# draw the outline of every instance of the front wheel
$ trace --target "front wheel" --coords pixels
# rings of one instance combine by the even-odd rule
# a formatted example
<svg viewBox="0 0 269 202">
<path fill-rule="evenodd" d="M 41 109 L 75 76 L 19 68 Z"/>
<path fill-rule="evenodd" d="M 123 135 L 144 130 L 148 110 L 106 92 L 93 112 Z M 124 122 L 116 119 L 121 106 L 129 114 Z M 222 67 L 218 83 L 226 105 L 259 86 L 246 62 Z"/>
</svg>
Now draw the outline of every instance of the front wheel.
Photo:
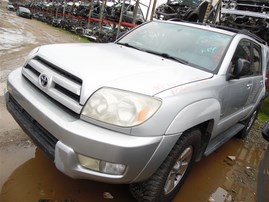
<svg viewBox="0 0 269 202">
<path fill-rule="evenodd" d="M 198 152 L 200 144 L 201 138 L 201 134 L 200 130 L 196 129 L 191 129 L 193 130 L 186 131 L 179 139 L 165 160 L 154 174 L 147 181 L 135 184 L 130 184 L 130 190 L 132 194 L 138 201 L 149 202 L 162 202 L 171 201 L 177 193 L 183 184 L 194 162 Z"/>
</svg>

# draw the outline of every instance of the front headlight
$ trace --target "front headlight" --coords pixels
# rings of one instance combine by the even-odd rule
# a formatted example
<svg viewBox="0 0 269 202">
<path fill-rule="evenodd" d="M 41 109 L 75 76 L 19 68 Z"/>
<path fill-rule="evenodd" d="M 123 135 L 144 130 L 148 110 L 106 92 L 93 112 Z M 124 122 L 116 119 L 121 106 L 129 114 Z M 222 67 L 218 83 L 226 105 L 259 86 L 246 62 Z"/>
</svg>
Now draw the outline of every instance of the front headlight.
<svg viewBox="0 0 269 202">
<path fill-rule="evenodd" d="M 158 109 L 161 105 L 161 101 L 157 99 L 152 97 L 126 91 L 109 88 L 101 88 L 92 95 L 86 103 L 82 111 L 81 116 L 82 119 L 87 120 L 87 117 L 107 123 L 119 126 L 129 127 L 137 125 L 142 123 L 149 119 Z"/>
</svg>

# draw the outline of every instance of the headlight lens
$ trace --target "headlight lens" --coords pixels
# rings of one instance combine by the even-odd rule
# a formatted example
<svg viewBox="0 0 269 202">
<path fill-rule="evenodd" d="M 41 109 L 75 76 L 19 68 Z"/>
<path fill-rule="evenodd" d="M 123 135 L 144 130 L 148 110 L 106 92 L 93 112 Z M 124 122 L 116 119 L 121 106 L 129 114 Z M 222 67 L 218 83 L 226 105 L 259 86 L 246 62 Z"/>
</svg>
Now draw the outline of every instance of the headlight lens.
<svg viewBox="0 0 269 202">
<path fill-rule="evenodd" d="M 140 124 L 147 120 L 157 111 L 161 104 L 161 101 L 152 97 L 130 92 L 109 88 L 101 88 L 96 92 L 92 95 L 85 105 L 82 111 L 82 118 L 87 117 L 101 121 L 107 123 L 115 125 L 120 126 L 128 127 Z"/>
</svg>

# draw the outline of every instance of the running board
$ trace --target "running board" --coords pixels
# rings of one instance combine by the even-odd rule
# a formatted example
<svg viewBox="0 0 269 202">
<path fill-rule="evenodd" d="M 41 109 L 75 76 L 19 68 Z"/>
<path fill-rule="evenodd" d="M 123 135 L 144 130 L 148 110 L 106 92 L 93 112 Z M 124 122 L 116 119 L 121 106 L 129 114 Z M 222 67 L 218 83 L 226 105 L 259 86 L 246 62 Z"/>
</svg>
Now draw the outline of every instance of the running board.
<svg viewBox="0 0 269 202">
<path fill-rule="evenodd" d="M 239 132 L 246 126 L 244 125 L 239 123 L 237 124 L 216 137 L 211 141 L 210 142 L 204 154 L 206 156 L 207 156 L 213 152 L 225 143 Z"/>
</svg>

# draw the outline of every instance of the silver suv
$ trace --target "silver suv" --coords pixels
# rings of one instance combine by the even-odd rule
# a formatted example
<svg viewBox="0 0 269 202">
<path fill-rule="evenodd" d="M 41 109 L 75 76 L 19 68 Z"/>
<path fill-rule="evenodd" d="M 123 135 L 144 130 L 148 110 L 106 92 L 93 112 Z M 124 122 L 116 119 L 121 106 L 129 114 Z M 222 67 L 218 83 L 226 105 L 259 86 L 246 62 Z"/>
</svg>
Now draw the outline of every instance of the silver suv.
<svg viewBox="0 0 269 202">
<path fill-rule="evenodd" d="M 268 62 L 268 48 L 260 38 L 243 31 L 235 32 L 203 25 L 168 21 L 151 21 L 131 30 L 114 43 L 106 44 L 60 44 L 41 46 L 32 51 L 23 65 L 9 75 L 7 84 L 6 103 L 9 111 L 33 141 L 47 153 L 60 171 L 73 178 L 80 178 L 112 183 L 130 183 L 130 190 L 138 201 L 170 201 L 177 193 L 187 176 L 194 162 L 211 153 L 235 135 L 243 137 L 247 135 L 257 115 L 261 101 L 265 95 L 266 66 Z"/>
</svg>

